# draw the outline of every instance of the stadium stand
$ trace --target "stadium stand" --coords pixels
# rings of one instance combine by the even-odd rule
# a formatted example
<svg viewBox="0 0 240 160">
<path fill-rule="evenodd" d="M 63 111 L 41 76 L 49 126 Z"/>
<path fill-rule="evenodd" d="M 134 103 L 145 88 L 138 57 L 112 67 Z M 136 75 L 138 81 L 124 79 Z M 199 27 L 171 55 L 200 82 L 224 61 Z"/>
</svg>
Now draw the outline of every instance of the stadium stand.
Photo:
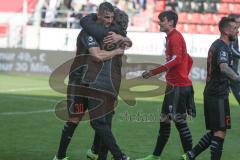
<svg viewBox="0 0 240 160">
<path fill-rule="evenodd" d="M 178 26 L 177 24 L 177 29 L 181 32 L 183 33 L 184 31 L 184 24 L 179 24 Z"/>
<path fill-rule="evenodd" d="M 24 0 L 0 0 L 0 12 L 22 12 L 23 10 L 23 6 Z M 30 14 L 30 12 L 34 12 L 36 4 L 38 0 L 26 0 L 27 6 L 28 6 L 27 10 Z"/>
<path fill-rule="evenodd" d="M 182 1 L 184 0 L 179 0 L 178 3 L 178 8 L 175 8 L 175 11 L 178 12 L 179 18 L 179 26 L 178 28 L 185 33 L 189 33 L 210 34 L 218 34 L 218 31 L 217 24 L 222 17 L 232 13 L 240 14 L 240 0 L 217 0 L 213 1 L 199 0 L 194 0 L 192 1 L 188 0 Z M 152 23 L 156 23 L 151 26 L 157 25 L 157 19 L 155 18 L 159 13 L 160 12 L 166 9 L 167 11 L 166 5 L 165 7 L 161 6 L 157 6 L 154 8 L 158 8 L 158 10 L 155 9 L 153 14 L 154 16 Z M 162 5 L 164 1 L 165 1 L 165 4 L 169 3 L 165 0 L 161 0 L 157 0 L 157 5 Z M 156 27 L 152 27 L 151 31 L 157 32 L 159 30 L 153 30 L 153 29 L 158 27 L 154 26 Z M 163 10 L 159 10 L 159 8 L 161 9 Z"/>
<path fill-rule="evenodd" d="M 233 12 L 239 14 L 240 14 L 240 4 L 235 4 L 233 6 Z M 240 1 L 238 2 L 240 3 Z"/>
<path fill-rule="evenodd" d="M 218 29 L 217 28 L 217 23 L 221 17 L 225 16 L 231 13 L 236 13 L 240 14 L 240 0 L 212 0 L 214 1 L 201 0 L 147 0 L 147 5 L 141 4 L 141 1 L 129 0 L 108 0 L 116 6 L 126 11 L 130 18 L 129 31 L 144 31 L 157 32 L 159 31 L 158 20 L 158 15 L 161 11 L 168 10 L 175 10 L 179 15 L 179 30 L 185 33 L 216 34 Z M 79 21 L 82 16 L 95 11 L 97 6 L 102 0 L 80 0 L 82 1 L 74 0 L 7 0 L 9 1 L 0 0 L 0 17 L 2 13 L 16 13 L 14 14 L 22 13 L 24 9 L 24 1 L 27 6 L 28 24 L 33 24 L 32 21 L 36 21 L 36 14 L 40 9 L 41 13 L 39 13 L 40 17 L 41 25 L 43 27 L 74 28 L 81 28 Z M 4 33 L 8 25 L 1 25 L 1 34 Z M 4 22 L 0 21 L 3 24 L 8 24 L 8 21 Z"/>
<path fill-rule="evenodd" d="M 228 3 L 222 3 L 218 5 L 219 7 L 218 12 L 220 13 L 227 14 L 231 12 L 232 8 L 232 4 Z"/>
<path fill-rule="evenodd" d="M 203 25 L 207 25 L 212 24 L 210 25 L 216 24 L 216 22 L 214 18 L 214 14 L 208 13 L 203 13 L 205 14 L 201 14 L 201 19 L 200 17 L 201 22 Z"/>
<path fill-rule="evenodd" d="M 166 1 L 156 1 L 155 10 L 155 12 L 160 12 L 165 9 L 166 5 Z"/>
</svg>

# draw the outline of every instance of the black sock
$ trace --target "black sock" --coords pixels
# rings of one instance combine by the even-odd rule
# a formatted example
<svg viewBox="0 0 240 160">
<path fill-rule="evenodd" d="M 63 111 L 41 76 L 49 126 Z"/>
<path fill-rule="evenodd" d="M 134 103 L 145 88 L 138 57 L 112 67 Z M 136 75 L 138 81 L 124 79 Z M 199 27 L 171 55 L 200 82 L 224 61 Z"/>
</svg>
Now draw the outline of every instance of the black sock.
<svg viewBox="0 0 240 160">
<path fill-rule="evenodd" d="M 57 156 L 58 159 L 62 159 L 66 157 L 66 151 L 68 146 L 70 142 L 75 129 L 76 128 L 78 124 L 70 122 L 66 122 L 66 124 L 65 124 L 63 129 L 62 132 L 60 143 L 58 151 Z"/>
<path fill-rule="evenodd" d="M 153 155 L 158 156 L 160 156 L 167 142 L 170 135 L 170 131 L 171 127 L 170 123 L 168 123 L 160 122 L 160 126 L 159 133 L 157 140 L 157 142 L 154 150 Z"/>
<path fill-rule="evenodd" d="M 183 149 L 184 149 L 184 152 L 190 151 L 192 148 L 192 136 L 190 131 L 187 125 L 187 123 L 178 123 L 176 122 L 175 124 L 180 136 Z"/>
<path fill-rule="evenodd" d="M 188 156 L 193 159 L 194 158 L 196 157 L 210 146 L 211 141 L 212 137 L 212 133 L 210 132 L 207 133 L 202 137 L 198 143 L 192 150 L 188 152 Z"/>
<path fill-rule="evenodd" d="M 211 160 L 220 160 L 221 158 L 223 147 L 224 139 L 216 136 L 213 136 L 211 142 L 210 148 L 211 152 Z"/>
<path fill-rule="evenodd" d="M 99 152 L 100 147 L 99 149 L 100 146 L 100 142 L 101 142 L 100 136 L 95 133 L 94 138 L 94 139 L 91 149 L 94 154 L 98 154 Z"/>
<path fill-rule="evenodd" d="M 98 157 L 99 155 L 98 160 L 107 160 L 108 150 L 107 146 L 105 145 L 103 141 L 101 141 L 100 144 L 99 152 Z"/>
</svg>

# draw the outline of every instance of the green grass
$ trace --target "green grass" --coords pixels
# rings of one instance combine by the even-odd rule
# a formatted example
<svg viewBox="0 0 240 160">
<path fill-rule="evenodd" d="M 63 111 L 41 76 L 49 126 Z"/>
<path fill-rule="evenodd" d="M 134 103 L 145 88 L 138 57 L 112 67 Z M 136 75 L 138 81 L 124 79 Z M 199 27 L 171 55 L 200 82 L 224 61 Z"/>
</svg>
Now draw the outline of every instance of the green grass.
<svg viewBox="0 0 240 160">
<path fill-rule="evenodd" d="M 44 76 L 36 76 L 4 75 L 0 75 L 0 160 L 51 160 L 57 151 L 62 127 L 64 123 L 56 118 L 53 112 L 49 112 L 33 113 L 39 111 L 53 109 L 56 103 L 60 100 L 65 98 L 65 95 L 52 91 L 48 85 L 48 77 Z M 120 146 L 125 153 L 134 159 L 145 156 L 152 153 L 158 132 L 159 126 L 158 122 L 160 109 L 162 102 L 163 96 L 159 97 L 149 98 L 147 100 L 141 99 L 137 101 L 137 105 L 133 107 L 127 106 L 124 102 L 120 101 L 113 122 L 113 131 Z M 240 147 L 240 140 L 239 136 L 240 128 L 240 108 L 234 98 L 230 97 L 232 121 L 232 129 L 228 131 L 224 146 L 224 150 L 222 160 L 237 160 L 240 155 L 239 149 Z M 82 122 L 78 127 L 76 131 L 69 147 L 68 154 L 72 160 L 85 160 L 85 153 L 91 145 L 93 137 L 93 131 L 88 122 Z M 205 129 L 203 113 L 203 99 L 202 94 L 204 85 L 200 83 L 194 84 L 195 94 L 195 98 L 197 106 L 197 118 L 193 120 L 189 120 L 189 124 L 194 138 L 194 144 L 196 144 L 200 137 L 205 133 Z M 183 152 L 178 135 L 173 124 L 172 126 L 172 134 L 162 156 L 162 160 L 177 160 Z M 210 151 L 208 150 L 199 156 L 198 160 L 203 160 L 210 159 Z M 12 114 L 14 112 L 17 114 Z"/>
</svg>

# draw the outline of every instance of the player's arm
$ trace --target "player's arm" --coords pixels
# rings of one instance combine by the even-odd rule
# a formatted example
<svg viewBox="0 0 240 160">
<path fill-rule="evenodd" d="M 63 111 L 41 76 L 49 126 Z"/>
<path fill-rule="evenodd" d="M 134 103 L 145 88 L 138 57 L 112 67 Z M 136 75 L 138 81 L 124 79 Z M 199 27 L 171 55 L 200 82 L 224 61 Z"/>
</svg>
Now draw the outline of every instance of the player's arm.
<svg viewBox="0 0 240 160">
<path fill-rule="evenodd" d="M 105 38 L 104 36 L 103 42 L 106 43 L 111 43 L 109 44 L 114 43 L 124 42 L 125 46 L 124 49 L 125 47 L 128 48 L 132 46 L 132 42 L 128 37 L 120 35 L 121 34 L 117 34 L 114 32 L 109 32 L 107 36 Z"/>
<path fill-rule="evenodd" d="M 122 55 L 124 54 L 124 50 L 120 48 L 112 50 L 113 51 L 108 51 L 102 50 L 98 47 L 91 47 L 93 48 L 89 48 L 89 51 L 90 55 L 91 55 L 96 58 L 94 59 L 97 61 L 105 61 L 110 59 L 117 55 Z"/>
<path fill-rule="evenodd" d="M 174 41 L 169 42 L 171 46 L 172 50 L 172 58 L 164 64 L 155 68 L 151 69 L 147 71 L 143 72 L 142 76 L 144 77 L 142 78 L 148 78 L 155 75 L 159 74 L 168 70 L 174 67 L 182 62 L 182 58 L 183 50 L 182 46 L 184 42 L 180 39 L 177 39 Z M 183 63 L 185 63 L 184 61 Z"/>
<path fill-rule="evenodd" d="M 220 71 L 226 75 L 228 77 L 233 80 L 240 81 L 240 76 L 234 72 L 234 70 L 228 65 L 229 59 L 228 51 L 224 49 L 226 48 L 222 47 L 218 53 L 216 59 L 217 57 L 217 64 L 219 65 Z"/>
<path fill-rule="evenodd" d="M 115 49 L 111 51 L 106 51 L 101 49 L 98 42 L 97 42 L 95 38 L 91 36 L 86 33 L 84 34 L 82 34 L 81 39 L 80 39 L 85 47 L 87 48 L 85 49 L 88 49 L 90 55 L 94 57 L 94 59 L 92 60 L 99 61 L 103 61 L 108 60 L 117 55 L 121 55 L 124 54 L 124 50 L 120 48 L 119 49 Z"/>
<path fill-rule="evenodd" d="M 227 65 L 229 64 L 225 63 L 223 63 L 219 64 L 219 65 L 221 72 L 228 76 L 229 78 L 233 80 L 240 81 L 240 76 L 234 72 L 232 68 Z"/>
</svg>

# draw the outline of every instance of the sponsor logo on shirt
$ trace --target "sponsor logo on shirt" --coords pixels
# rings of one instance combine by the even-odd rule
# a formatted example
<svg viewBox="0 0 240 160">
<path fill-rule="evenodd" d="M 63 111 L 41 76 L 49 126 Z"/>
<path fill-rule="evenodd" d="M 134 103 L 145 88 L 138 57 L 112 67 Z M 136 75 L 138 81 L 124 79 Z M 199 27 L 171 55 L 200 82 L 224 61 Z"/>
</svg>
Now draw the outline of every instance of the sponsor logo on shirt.
<svg viewBox="0 0 240 160">
<path fill-rule="evenodd" d="M 220 60 L 223 61 L 227 61 L 228 60 L 227 57 L 227 52 L 223 51 L 221 51 L 220 54 Z"/>
<path fill-rule="evenodd" d="M 96 41 L 93 40 L 95 39 L 91 36 L 89 36 L 88 39 L 88 45 L 96 45 Z"/>
<path fill-rule="evenodd" d="M 92 42 L 93 41 L 93 37 L 91 36 L 89 36 L 88 39 L 89 42 Z"/>
</svg>

